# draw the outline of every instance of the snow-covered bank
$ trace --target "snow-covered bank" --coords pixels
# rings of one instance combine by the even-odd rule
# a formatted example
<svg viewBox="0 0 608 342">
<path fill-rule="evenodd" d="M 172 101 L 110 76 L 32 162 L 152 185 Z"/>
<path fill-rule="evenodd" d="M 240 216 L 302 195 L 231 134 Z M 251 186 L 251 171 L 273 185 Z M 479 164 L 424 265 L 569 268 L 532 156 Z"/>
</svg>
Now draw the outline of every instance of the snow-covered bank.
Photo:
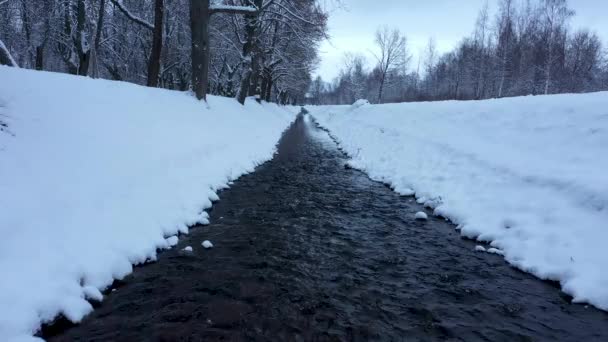
<svg viewBox="0 0 608 342">
<path fill-rule="evenodd" d="M 608 144 L 608 92 L 594 94 L 528 97 L 483 101 L 420 103 L 380 105 L 306 107 L 320 124 L 331 131 L 343 148 L 352 158 L 352 165 L 365 171 L 374 179 L 391 184 L 397 192 L 406 195 L 415 194 L 420 202 L 434 208 L 436 214 L 448 218 L 458 225 L 463 235 L 489 242 L 503 252 L 508 262 L 543 279 L 559 280 L 565 292 L 572 295 L 576 302 L 587 302 L 608 311 L 608 255 L 606 251 L 608 239 L 608 161 L 606 155 Z"/>
<path fill-rule="evenodd" d="M 250 103 L 243 107 L 233 99 L 209 97 L 209 108 L 188 94 L 142 87 L 131 84 L 0 67 L 0 111 L 14 136 L 0 131 L 0 266 L 3 276 L 0 286 L 0 335 L 3 339 L 29 339 L 42 322 L 48 321 L 60 313 L 77 322 L 93 308 L 84 298 L 101 298 L 100 290 L 133 271 L 131 265 L 155 259 L 157 248 L 166 248 L 177 242 L 166 237 L 187 232 L 189 225 L 207 220 L 205 210 L 217 196 L 216 191 L 227 186 L 228 182 L 254 169 L 256 165 L 272 158 L 277 140 L 296 116 L 274 105 Z"/>
</svg>

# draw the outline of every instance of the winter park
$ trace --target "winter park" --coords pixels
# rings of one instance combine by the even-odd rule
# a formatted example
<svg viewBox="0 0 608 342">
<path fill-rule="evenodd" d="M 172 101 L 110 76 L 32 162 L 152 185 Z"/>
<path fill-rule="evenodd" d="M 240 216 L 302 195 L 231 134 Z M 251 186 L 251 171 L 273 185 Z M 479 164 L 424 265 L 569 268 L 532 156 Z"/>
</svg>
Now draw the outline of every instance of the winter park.
<svg viewBox="0 0 608 342">
<path fill-rule="evenodd" d="M 0 341 L 608 341 L 608 1 L 597 0 L 0 0 Z"/>
</svg>

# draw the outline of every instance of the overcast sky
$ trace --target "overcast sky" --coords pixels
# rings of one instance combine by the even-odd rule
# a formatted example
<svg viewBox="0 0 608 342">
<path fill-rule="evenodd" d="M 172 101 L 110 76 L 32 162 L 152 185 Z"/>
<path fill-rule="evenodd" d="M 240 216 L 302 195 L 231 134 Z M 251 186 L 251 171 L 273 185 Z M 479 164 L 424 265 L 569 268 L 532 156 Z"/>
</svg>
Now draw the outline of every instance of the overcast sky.
<svg viewBox="0 0 608 342">
<path fill-rule="evenodd" d="M 398 28 L 407 36 L 410 52 L 413 56 L 411 65 L 417 65 L 419 54 L 426 46 L 430 37 L 435 37 L 437 48 L 440 52 L 449 52 L 463 38 L 472 32 L 479 10 L 487 0 L 343 0 L 346 9 L 332 10 L 329 21 L 329 32 L 332 40 L 322 43 L 320 55 L 321 63 L 317 73 L 328 81 L 337 76 L 342 64 L 344 52 L 356 52 L 366 54 L 371 64 L 372 56 L 369 50 L 374 49 L 373 43 L 375 30 L 380 26 L 387 25 Z M 577 13 L 572 23 L 573 28 L 584 26 L 593 30 L 599 34 L 604 44 L 608 46 L 608 0 L 569 0 L 570 6 Z M 493 19 L 498 0 L 488 0 Z"/>
</svg>

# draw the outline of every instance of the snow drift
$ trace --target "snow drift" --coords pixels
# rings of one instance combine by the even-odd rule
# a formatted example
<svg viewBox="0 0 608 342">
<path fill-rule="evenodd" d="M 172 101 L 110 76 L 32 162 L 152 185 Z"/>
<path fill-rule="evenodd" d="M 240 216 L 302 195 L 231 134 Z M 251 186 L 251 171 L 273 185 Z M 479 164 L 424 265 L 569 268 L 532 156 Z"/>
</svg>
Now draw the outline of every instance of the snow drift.
<svg viewBox="0 0 608 342">
<path fill-rule="evenodd" d="M 76 322 L 93 309 L 86 298 L 101 299 L 101 289 L 132 272 L 132 265 L 156 259 L 157 248 L 167 248 L 176 243 L 175 234 L 188 232 L 188 225 L 207 222 L 206 210 L 217 197 L 217 190 L 228 186 L 228 182 L 254 169 L 257 165 L 273 157 L 277 141 L 295 116 L 274 105 L 251 102 L 242 107 L 233 99 L 209 97 L 209 107 L 184 93 L 142 87 L 127 83 L 96 80 L 59 74 L 0 67 L 0 110 L 11 134 L 0 132 L 0 266 L 4 276 L 0 284 L 0 334 L 3 340 L 29 340 L 42 322 L 49 322 L 59 313 Z"/>
<path fill-rule="evenodd" d="M 394 104 L 381 105 L 306 107 L 320 124 L 329 130 L 352 159 L 351 165 L 368 173 L 371 178 L 390 184 L 398 193 L 417 196 L 419 202 L 433 208 L 436 215 L 448 218 L 456 224 L 464 236 L 484 241 L 501 250 L 509 263 L 540 278 L 560 281 L 563 291 L 573 296 L 575 302 L 587 302 L 608 311 L 608 228 L 608 160 L 606 153 L 608 146 L 608 93 L 527 97 L 483 101 Z"/>
</svg>

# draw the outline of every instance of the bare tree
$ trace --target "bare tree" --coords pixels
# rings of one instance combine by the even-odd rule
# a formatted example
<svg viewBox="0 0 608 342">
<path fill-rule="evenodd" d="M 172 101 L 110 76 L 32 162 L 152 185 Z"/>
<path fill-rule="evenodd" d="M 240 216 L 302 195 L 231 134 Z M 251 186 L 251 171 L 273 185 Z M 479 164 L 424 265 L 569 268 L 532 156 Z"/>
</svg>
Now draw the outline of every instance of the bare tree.
<svg viewBox="0 0 608 342">
<path fill-rule="evenodd" d="M 549 94 L 551 85 L 553 81 L 553 66 L 555 62 L 556 54 L 556 42 L 560 35 L 565 30 L 564 26 L 569 18 L 571 18 L 575 12 L 568 8 L 566 0 L 543 0 L 544 20 L 545 30 L 547 38 L 547 42 L 546 42 L 548 51 L 545 66 L 545 79 L 544 94 Z"/>
<path fill-rule="evenodd" d="M 498 30 L 497 34 L 498 38 L 498 49 L 500 64 L 500 71 L 498 91 L 497 97 L 502 97 L 508 72 L 512 46 L 512 39 L 514 27 L 514 23 L 513 19 L 514 15 L 513 0 L 501 0 L 500 5 L 500 12 L 498 18 L 497 28 Z"/>
<path fill-rule="evenodd" d="M 484 74 L 486 67 L 487 60 L 486 55 L 486 45 L 489 17 L 489 5 L 487 0 L 478 14 L 474 37 L 474 41 L 476 46 L 475 50 L 477 54 L 476 58 L 477 80 L 475 94 L 475 99 L 481 99 L 484 91 Z"/>
<path fill-rule="evenodd" d="M 427 85 L 427 94 L 430 96 L 434 96 L 435 93 L 434 88 L 435 86 L 434 81 L 434 77 L 435 77 L 433 73 L 435 66 L 437 58 L 437 54 L 435 38 L 431 37 L 428 42 L 425 53 L 425 61 L 424 65 L 426 74 L 425 75 L 425 81 Z"/>
<path fill-rule="evenodd" d="M 385 84 L 388 74 L 396 69 L 404 68 L 410 58 L 406 50 L 406 38 L 402 36 L 398 29 L 390 30 L 387 26 L 382 29 L 378 29 L 376 33 L 375 42 L 380 52 L 374 54 L 377 60 L 380 74 L 379 86 L 377 102 L 381 103 Z"/>
</svg>

